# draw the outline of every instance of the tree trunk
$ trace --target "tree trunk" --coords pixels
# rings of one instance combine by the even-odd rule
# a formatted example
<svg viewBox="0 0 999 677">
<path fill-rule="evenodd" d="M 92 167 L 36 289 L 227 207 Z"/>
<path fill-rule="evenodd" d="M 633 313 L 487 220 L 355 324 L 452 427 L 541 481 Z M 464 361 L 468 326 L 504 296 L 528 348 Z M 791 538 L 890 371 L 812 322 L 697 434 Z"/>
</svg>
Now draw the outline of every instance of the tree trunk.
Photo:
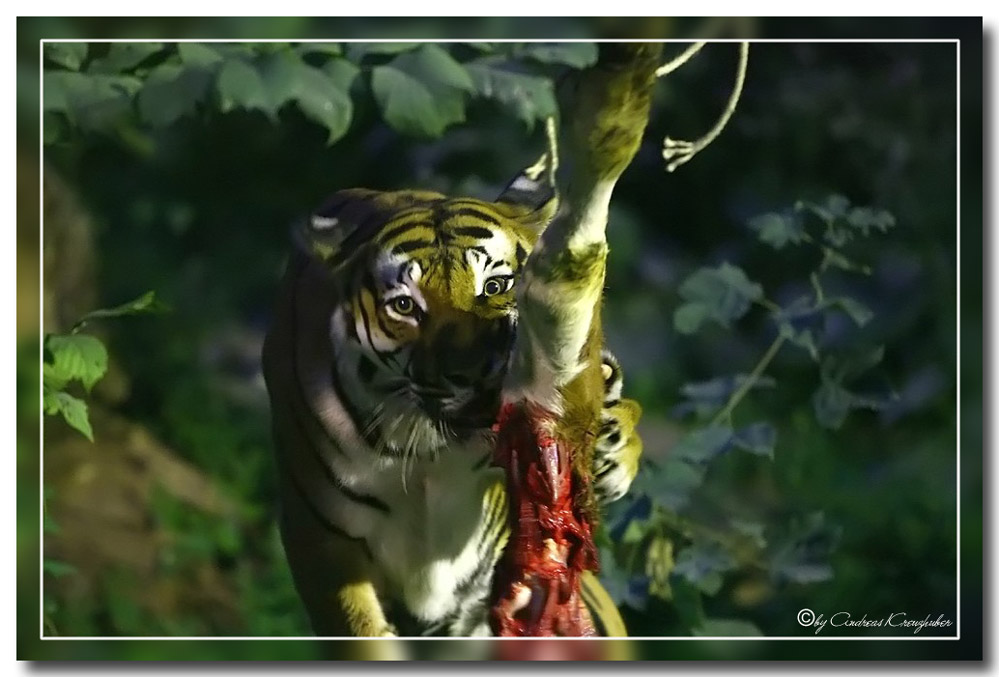
<svg viewBox="0 0 999 677">
<path fill-rule="evenodd" d="M 496 463 L 506 469 L 512 537 L 496 572 L 491 623 L 497 636 L 585 636 L 597 634 L 580 595 L 581 572 L 598 570 L 597 551 L 591 535 L 597 516 L 592 495 L 590 469 L 602 401 L 600 305 L 607 253 L 605 233 L 610 199 L 616 182 L 637 151 L 646 125 L 662 46 L 656 44 L 602 43 L 597 64 L 579 74 L 563 107 L 562 119 L 568 122 L 562 145 L 562 172 L 557 183 L 563 203 L 527 261 L 518 293 L 519 328 L 497 427 Z"/>
</svg>

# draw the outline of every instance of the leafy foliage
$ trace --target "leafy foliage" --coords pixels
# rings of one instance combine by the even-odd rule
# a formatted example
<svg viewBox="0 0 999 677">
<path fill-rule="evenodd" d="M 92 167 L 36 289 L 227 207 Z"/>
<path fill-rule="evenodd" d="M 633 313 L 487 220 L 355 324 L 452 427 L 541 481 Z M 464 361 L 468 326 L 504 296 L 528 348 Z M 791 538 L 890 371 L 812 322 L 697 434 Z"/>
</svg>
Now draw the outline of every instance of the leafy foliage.
<svg viewBox="0 0 999 677">
<path fill-rule="evenodd" d="M 557 106 L 552 82 L 546 78 L 522 72 L 516 63 L 499 57 L 485 57 L 467 63 L 466 67 L 474 85 L 476 93 L 482 97 L 495 100 L 512 111 L 516 117 L 524 122 L 528 130 L 532 129 L 536 121 L 557 115 Z"/>
<path fill-rule="evenodd" d="M 752 302 L 760 300 L 763 294 L 761 287 L 750 280 L 742 270 L 727 263 L 715 268 L 702 268 L 689 277 L 681 286 L 679 292 L 686 302 L 675 311 L 674 324 L 679 333 L 691 334 L 697 331 L 705 321 L 712 320 L 724 327 L 746 314 Z"/>
<path fill-rule="evenodd" d="M 394 128 L 405 134 L 427 137 L 438 137 L 449 125 L 464 121 L 465 95 L 475 88 L 466 70 L 444 50 L 437 45 L 429 44 L 412 51 L 401 54 L 385 65 L 373 67 L 372 76 L 372 90 L 385 120 Z"/>
<path fill-rule="evenodd" d="M 726 575 L 749 565 L 767 570 L 775 581 L 810 583 L 826 580 L 833 574 L 827 559 L 836 541 L 835 529 L 826 525 L 821 512 L 793 521 L 787 533 L 770 544 L 779 528 L 732 520 L 729 530 L 709 531 L 686 517 L 692 497 L 701 487 L 712 464 L 733 448 L 773 461 L 777 442 L 777 428 L 767 420 L 734 425 L 734 411 L 748 393 L 762 387 L 772 389 L 777 381 L 763 374 L 785 342 L 805 350 L 814 360 L 821 361 L 820 384 L 812 399 L 816 419 L 823 427 L 839 429 L 852 409 L 881 409 L 889 398 L 852 393 L 845 385 L 875 367 L 885 355 L 882 346 L 854 355 L 822 355 L 823 331 L 830 313 L 843 312 L 860 328 L 868 324 L 874 315 L 862 302 L 844 295 L 829 297 L 822 283 L 828 270 L 863 272 L 866 268 L 852 262 L 841 248 L 856 238 L 888 231 L 895 219 L 885 211 L 851 206 L 846 198 L 834 194 L 821 203 L 799 202 L 792 212 L 764 214 L 750 219 L 748 225 L 761 242 L 777 250 L 805 244 L 819 248 L 818 265 L 807 277 L 812 293 L 798 296 L 784 307 L 765 297 L 763 287 L 731 263 L 696 269 L 679 287 L 682 303 L 674 313 L 674 327 L 680 334 L 693 335 L 710 322 L 727 328 L 748 314 L 754 304 L 766 310 L 775 338 L 752 372 L 685 384 L 680 391 L 686 401 L 673 408 L 676 416 L 692 415 L 707 422 L 678 440 L 663 461 L 646 461 L 630 493 L 610 515 L 612 540 L 617 543 L 604 556 L 631 564 L 609 570 L 621 581 L 611 588 L 619 602 L 643 609 L 651 596 L 671 601 L 688 630 L 695 635 L 729 632 L 735 635 L 759 635 L 759 628 L 741 619 L 708 619 L 700 596 L 714 596 L 722 589 Z M 805 213 L 817 216 L 822 232 L 816 233 L 802 217 Z"/>
<path fill-rule="evenodd" d="M 47 144 L 68 141 L 72 130 L 130 135 L 146 126 L 155 129 L 171 126 L 183 118 L 214 112 L 224 114 L 239 110 L 257 112 L 276 123 L 280 112 L 290 105 L 327 131 L 327 144 L 333 144 L 348 132 L 357 106 L 365 106 L 372 98 L 385 121 L 400 133 L 421 138 L 437 138 L 448 128 L 465 120 L 466 107 L 471 96 L 494 101 L 513 112 L 530 130 L 536 122 L 557 114 L 551 74 L 555 68 L 583 68 L 596 62 L 596 45 L 583 43 L 563 44 L 495 45 L 475 42 L 471 60 L 461 60 L 444 46 L 432 43 L 305 43 L 267 43 L 248 45 L 185 42 L 180 44 L 140 43 L 85 44 L 81 43 L 47 43 L 44 94 Z M 360 75 L 365 85 L 354 90 L 353 84 Z"/>
<path fill-rule="evenodd" d="M 101 309 L 90 312 L 78 321 L 69 335 L 47 335 L 44 344 L 44 351 L 47 356 L 42 366 L 42 395 L 44 412 L 49 415 L 61 415 L 66 422 L 93 443 L 94 437 L 88 415 L 87 404 L 81 399 L 65 391 L 72 382 L 79 382 L 88 394 L 108 370 L 108 354 L 104 345 L 97 337 L 76 333 L 91 321 L 161 311 L 163 306 L 157 302 L 154 292 L 150 291 L 131 301 L 109 309 Z"/>
</svg>

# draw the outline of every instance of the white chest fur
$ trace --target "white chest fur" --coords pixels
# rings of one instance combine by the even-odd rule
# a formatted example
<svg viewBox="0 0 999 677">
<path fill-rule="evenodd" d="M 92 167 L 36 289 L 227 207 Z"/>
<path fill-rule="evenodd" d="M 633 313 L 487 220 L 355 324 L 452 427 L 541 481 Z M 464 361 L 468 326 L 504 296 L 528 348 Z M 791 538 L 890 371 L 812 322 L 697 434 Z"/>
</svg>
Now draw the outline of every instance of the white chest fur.
<svg viewBox="0 0 999 677">
<path fill-rule="evenodd" d="M 376 477 L 370 476 L 375 491 L 390 508 L 390 515 L 372 524 L 364 536 L 385 578 L 384 585 L 392 596 L 400 598 L 412 614 L 424 621 L 431 622 L 442 619 L 468 600 L 458 593 L 464 583 L 476 572 L 483 554 L 479 548 L 485 523 L 484 503 L 487 491 L 504 477 L 502 471 L 491 467 L 475 467 L 485 451 L 483 443 L 478 443 L 472 448 L 458 446 L 447 449 L 436 459 L 421 459 L 407 469 L 405 487 L 400 464 L 388 464 Z"/>
</svg>

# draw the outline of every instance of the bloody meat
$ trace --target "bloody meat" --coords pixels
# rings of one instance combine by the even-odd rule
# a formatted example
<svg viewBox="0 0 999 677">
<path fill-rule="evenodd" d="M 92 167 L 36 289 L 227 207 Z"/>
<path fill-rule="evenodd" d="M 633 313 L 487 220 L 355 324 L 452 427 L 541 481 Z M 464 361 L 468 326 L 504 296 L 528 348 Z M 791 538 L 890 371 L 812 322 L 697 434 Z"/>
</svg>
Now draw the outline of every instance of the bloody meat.
<svg viewBox="0 0 999 677">
<path fill-rule="evenodd" d="M 496 636 L 596 636 L 593 622 L 582 600 L 580 588 L 582 571 L 598 569 L 597 551 L 592 537 L 591 522 L 578 505 L 579 488 L 586 480 L 573 470 L 572 449 L 554 433 L 557 419 L 555 415 L 527 402 L 506 403 L 502 408 L 496 425 L 497 439 L 494 462 L 506 471 L 512 535 L 494 577 L 493 600 L 490 622 Z"/>
</svg>

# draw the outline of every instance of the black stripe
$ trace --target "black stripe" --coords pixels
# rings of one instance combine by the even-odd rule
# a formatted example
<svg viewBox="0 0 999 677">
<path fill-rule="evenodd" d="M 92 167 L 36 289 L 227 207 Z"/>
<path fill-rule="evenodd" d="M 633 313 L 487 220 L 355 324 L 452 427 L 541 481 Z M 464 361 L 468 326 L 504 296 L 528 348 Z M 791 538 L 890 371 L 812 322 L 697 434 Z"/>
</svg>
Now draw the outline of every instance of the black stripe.
<svg viewBox="0 0 999 677">
<path fill-rule="evenodd" d="M 342 480 L 328 464 L 319 452 L 315 445 L 308 444 L 313 457 L 323 470 L 324 474 L 331 485 L 348 499 L 355 502 L 360 503 L 387 515 L 391 513 L 390 507 L 383 501 L 373 496 L 357 493 L 345 485 Z M 303 425 L 297 411 L 293 410 L 293 418 L 299 430 L 308 440 L 309 436 Z"/>
<path fill-rule="evenodd" d="M 299 279 L 295 282 L 292 304 L 293 317 L 290 328 L 292 345 L 291 359 L 296 391 L 301 402 L 305 403 L 304 407 L 314 424 L 325 433 L 325 425 L 309 405 L 298 374 L 298 366 L 297 319 L 299 315 L 298 303 L 299 299 L 298 288 Z M 330 383 L 333 388 L 337 398 L 345 408 L 352 421 L 357 425 L 361 418 L 353 402 L 345 394 L 342 390 L 335 372 L 336 368 L 334 363 L 330 375 Z M 378 437 L 372 432 L 366 434 L 363 428 L 357 427 L 358 431 L 371 448 L 375 448 Z M 343 455 L 343 451 L 336 445 L 332 445 L 338 454 Z M 353 331 L 356 337 L 356 326 Z M 354 320 L 352 314 L 350 320 Z"/>
<path fill-rule="evenodd" d="M 400 235 L 412 229 L 419 228 L 422 224 L 418 219 L 393 226 L 386 230 L 379 236 L 378 241 L 383 244 L 388 242 Z"/>
<path fill-rule="evenodd" d="M 477 226 L 462 226 L 453 228 L 451 232 L 457 236 L 464 236 L 479 239 L 491 239 L 494 235 L 493 231 L 483 227 Z"/>
<path fill-rule="evenodd" d="M 298 361 L 297 322 L 293 319 L 291 330 L 292 346 L 292 360 L 293 376 L 302 406 L 298 408 L 292 407 L 292 419 L 300 431 L 305 435 L 306 439 L 310 437 L 299 415 L 301 409 L 305 410 L 314 424 L 318 426 L 321 436 L 328 439 L 324 426 L 312 408 L 309 406 L 298 377 Z M 309 444 L 310 451 L 323 470 L 330 483 L 347 498 L 356 502 L 361 503 L 386 514 L 391 513 L 388 505 L 376 497 L 360 494 L 346 487 L 313 444 Z M 294 309 L 297 320 L 298 297 L 296 284 L 294 300 Z M 343 453 L 334 442 L 331 446 L 339 453 Z"/>
<path fill-rule="evenodd" d="M 392 352 L 385 352 L 380 350 L 374 345 L 374 341 L 371 335 L 370 321 L 362 300 L 359 299 L 358 307 L 361 312 L 363 322 L 367 336 L 367 341 L 369 346 L 376 354 L 382 363 L 386 366 L 391 366 L 392 361 Z"/>
<path fill-rule="evenodd" d="M 434 245 L 433 241 L 421 240 L 414 240 L 410 241 L 404 242 L 392 248 L 392 254 L 401 254 L 424 248 L 428 248 Z"/>
<path fill-rule="evenodd" d="M 488 533 L 497 521 L 500 516 L 506 517 L 505 504 L 507 499 L 505 491 L 500 500 L 495 500 L 491 501 L 484 512 L 483 529 L 484 537 Z"/>
<path fill-rule="evenodd" d="M 353 401 L 349 399 L 343 391 L 337 378 L 335 372 L 336 368 L 334 364 L 330 377 L 332 386 L 337 398 L 346 410 L 349 417 L 353 421 L 358 432 L 371 449 L 377 448 L 380 437 L 376 431 L 367 429 L 367 426 L 362 426 L 358 425 L 362 418 Z"/>
<path fill-rule="evenodd" d="M 450 216 L 468 216 L 477 218 L 494 225 L 500 225 L 500 222 L 494 214 L 488 212 L 483 209 L 470 206 L 466 206 L 450 212 Z M 455 229 L 456 231 L 461 229 Z"/>
<path fill-rule="evenodd" d="M 519 267 L 523 264 L 527 257 L 527 252 L 525 248 L 518 242 L 516 249 L 516 259 Z"/>
<path fill-rule="evenodd" d="M 353 501 L 367 506 L 386 515 L 391 515 L 391 508 L 383 501 L 373 496 L 357 493 L 343 485 L 337 485 L 337 489 L 347 498 Z"/>
<path fill-rule="evenodd" d="M 378 325 L 385 335 L 393 341 L 398 342 L 398 338 L 396 334 L 387 327 L 381 313 L 376 313 L 376 320 Z"/>
<path fill-rule="evenodd" d="M 373 555 L 367 542 L 364 538 L 354 537 L 339 527 L 334 524 L 312 503 L 299 483 L 293 472 L 290 475 L 296 493 L 306 506 L 312 516 L 326 529 L 332 533 L 343 538 L 360 544 L 369 559 L 374 560 Z"/>
<path fill-rule="evenodd" d="M 298 306 L 298 279 L 294 286 L 292 305 L 293 317 L 289 328 L 292 347 L 291 356 L 293 380 L 295 385 L 295 391 L 313 423 L 325 433 L 325 424 L 308 404 L 308 400 L 299 377 L 298 363 L 298 344 L 297 340 L 298 334 L 297 319 L 299 315 Z M 343 452 L 338 446 L 334 445 L 335 450 L 343 456 Z M 335 388 L 335 378 L 333 382 Z"/>
</svg>

